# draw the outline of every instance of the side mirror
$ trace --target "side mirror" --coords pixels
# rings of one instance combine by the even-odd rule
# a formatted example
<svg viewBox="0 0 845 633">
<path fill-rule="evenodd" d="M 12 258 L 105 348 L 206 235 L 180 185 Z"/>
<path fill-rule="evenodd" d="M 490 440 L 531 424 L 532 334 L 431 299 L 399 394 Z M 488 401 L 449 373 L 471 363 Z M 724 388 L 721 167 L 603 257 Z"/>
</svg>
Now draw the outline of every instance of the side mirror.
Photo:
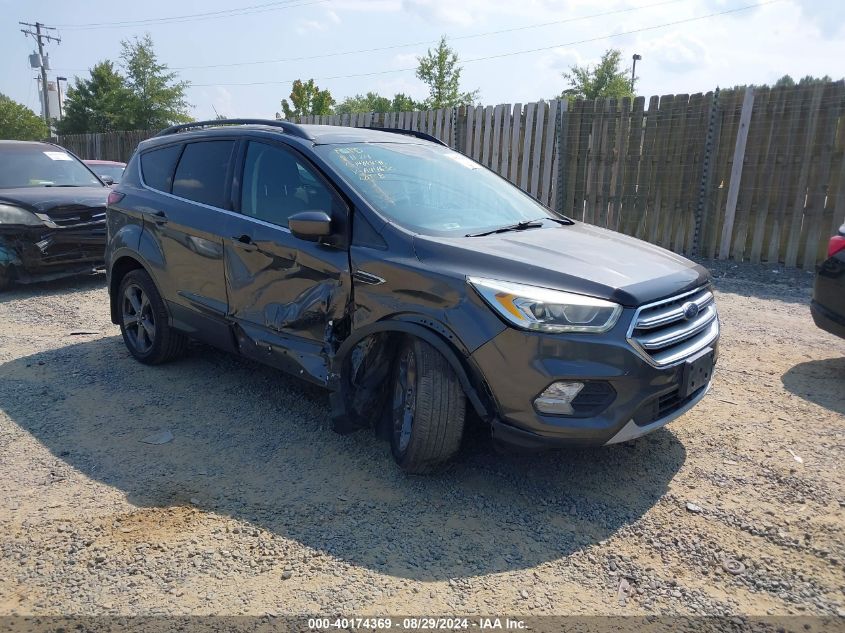
<svg viewBox="0 0 845 633">
<path fill-rule="evenodd" d="M 300 239 L 311 241 L 316 241 L 320 239 L 331 235 L 331 218 L 325 211 L 304 211 L 290 216 L 288 223 L 290 229 L 293 235 Z"/>
<path fill-rule="evenodd" d="M 106 185 L 111 186 L 115 183 L 115 180 L 111 176 L 101 175 L 100 178 Z"/>
</svg>

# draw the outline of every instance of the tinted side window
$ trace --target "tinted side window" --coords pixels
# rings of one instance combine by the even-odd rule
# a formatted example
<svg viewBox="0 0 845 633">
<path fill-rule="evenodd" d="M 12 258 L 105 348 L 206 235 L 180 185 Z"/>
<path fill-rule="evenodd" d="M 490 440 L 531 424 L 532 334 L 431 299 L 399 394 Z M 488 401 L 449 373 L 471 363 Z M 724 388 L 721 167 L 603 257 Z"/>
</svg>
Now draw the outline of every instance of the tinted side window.
<svg viewBox="0 0 845 633">
<path fill-rule="evenodd" d="M 174 145 L 146 152 L 140 158 L 144 181 L 149 187 L 169 193 L 172 185 L 174 169 L 182 149 L 182 145 Z"/>
<path fill-rule="evenodd" d="M 281 148 L 256 142 L 249 142 L 244 163 L 241 200 L 241 212 L 246 215 L 287 228 L 289 216 L 305 210 L 320 210 L 331 213 L 334 200 L 331 192 L 319 177 L 313 172 L 312 168 L 294 154 Z"/>
<path fill-rule="evenodd" d="M 187 144 L 177 167 L 173 183 L 172 194 L 205 204 L 221 208 L 226 206 L 224 196 L 228 166 L 234 145 L 234 141 L 205 141 Z"/>
</svg>

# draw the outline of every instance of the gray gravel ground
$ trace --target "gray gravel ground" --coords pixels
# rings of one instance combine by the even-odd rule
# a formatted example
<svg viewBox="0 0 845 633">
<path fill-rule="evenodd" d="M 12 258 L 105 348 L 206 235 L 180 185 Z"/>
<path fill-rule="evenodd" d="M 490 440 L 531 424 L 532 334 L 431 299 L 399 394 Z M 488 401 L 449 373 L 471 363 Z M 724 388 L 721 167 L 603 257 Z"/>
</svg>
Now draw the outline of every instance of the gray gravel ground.
<svg viewBox="0 0 845 633">
<path fill-rule="evenodd" d="M 150 369 L 131 360 L 108 316 L 103 276 L 14 289 L 0 298 L 0 614 L 400 614 L 834 614 L 845 610 L 845 492 L 842 484 L 845 437 L 845 342 L 815 329 L 807 307 L 812 276 L 804 272 L 707 261 L 714 273 L 723 328 L 722 350 L 714 388 L 701 405 L 663 430 L 628 445 L 526 456 L 496 454 L 483 432 L 471 433 L 459 461 L 445 474 L 424 478 L 404 476 L 390 461 L 388 447 L 365 432 L 341 438 L 328 429 L 328 399 L 322 391 L 278 372 L 196 344 L 184 360 Z M 165 430 L 174 436 L 167 444 L 140 441 Z"/>
</svg>

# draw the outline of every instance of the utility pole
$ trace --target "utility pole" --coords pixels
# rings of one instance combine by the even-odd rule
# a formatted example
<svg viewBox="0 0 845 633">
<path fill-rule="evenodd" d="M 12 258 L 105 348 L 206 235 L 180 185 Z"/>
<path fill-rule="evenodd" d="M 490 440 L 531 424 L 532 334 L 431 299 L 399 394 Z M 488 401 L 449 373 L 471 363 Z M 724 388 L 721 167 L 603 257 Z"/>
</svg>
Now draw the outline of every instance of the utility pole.
<svg viewBox="0 0 845 633">
<path fill-rule="evenodd" d="M 635 73 L 636 65 L 637 61 L 642 59 L 641 55 L 635 53 L 632 57 L 633 61 L 632 65 L 631 80 L 631 92 L 634 93 L 635 81 Z"/>
<path fill-rule="evenodd" d="M 54 41 L 60 44 L 61 38 L 42 31 L 54 31 L 55 29 L 51 27 L 47 27 L 43 24 L 39 22 L 33 23 L 18 22 L 21 25 L 29 28 L 20 29 L 24 34 L 32 36 L 37 42 L 40 65 L 42 92 L 42 100 L 44 112 L 44 118 L 49 131 L 51 128 L 49 105 L 49 98 L 47 88 L 47 70 L 45 64 L 44 45 L 44 41 Z M 34 32 L 30 28 L 35 28 Z"/>
</svg>

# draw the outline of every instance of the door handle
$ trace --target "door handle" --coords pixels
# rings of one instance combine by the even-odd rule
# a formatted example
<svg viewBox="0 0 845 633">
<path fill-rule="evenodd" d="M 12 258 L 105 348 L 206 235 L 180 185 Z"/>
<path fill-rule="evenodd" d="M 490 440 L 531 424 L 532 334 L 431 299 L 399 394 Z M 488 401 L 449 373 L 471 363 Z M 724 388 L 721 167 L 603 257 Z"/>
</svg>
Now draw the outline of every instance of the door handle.
<svg viewBox="0 0 845 633">
<path fill-rule="evenodd" d="M 258 246 L 252 240 L 250 236 L 245 234 L 240 236 L 236 236 L 232 238 L 237 246 L 244 250 L 249 251 L 254 251 L 258 249 Z"/>
<path fill-rule="evenodd" d="M 163 225 L 167 223 L 168 219 L 166 215 L 163 211 L 159 210 L 151 214 L 153 217 L 153 222 L 158 225 Z"/>
</svg>

